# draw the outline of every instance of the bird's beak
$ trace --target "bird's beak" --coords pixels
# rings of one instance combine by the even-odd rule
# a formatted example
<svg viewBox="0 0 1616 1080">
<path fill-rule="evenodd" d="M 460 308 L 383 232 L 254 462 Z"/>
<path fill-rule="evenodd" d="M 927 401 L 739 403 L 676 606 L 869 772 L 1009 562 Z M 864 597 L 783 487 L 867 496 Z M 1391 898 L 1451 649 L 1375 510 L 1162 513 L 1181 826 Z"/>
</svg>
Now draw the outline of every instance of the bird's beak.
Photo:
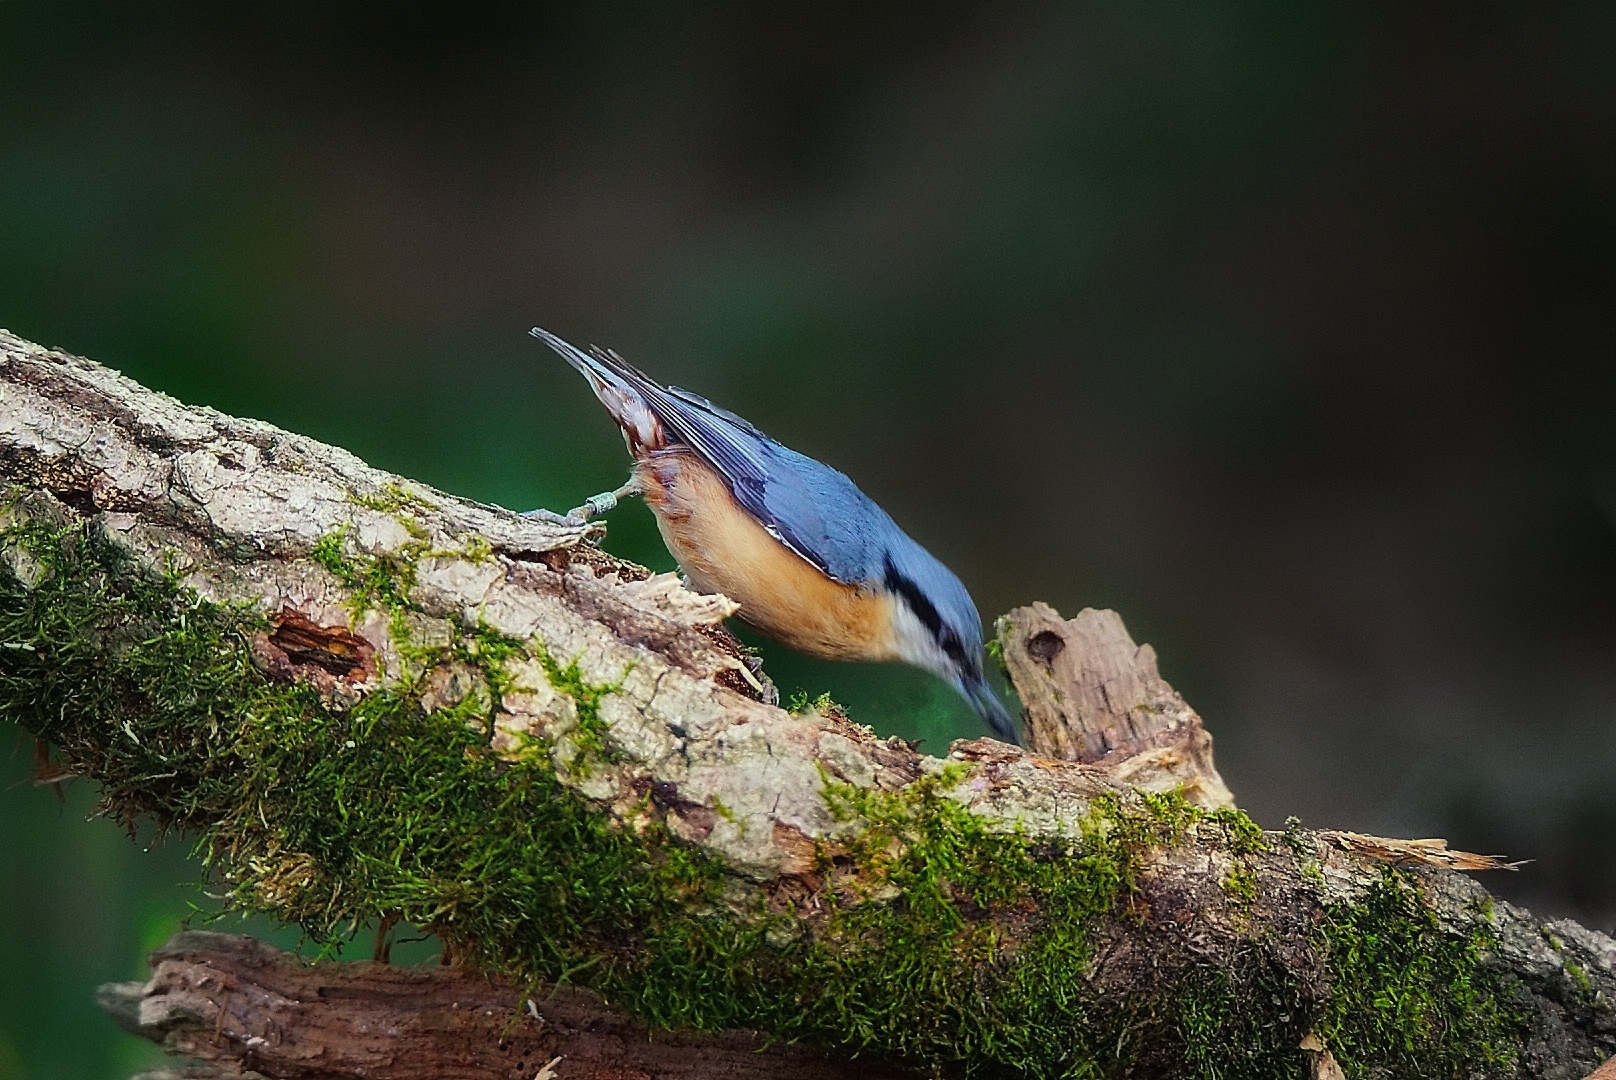
<svg viewBox="0 0 1616 1080">
<path fill-rule="evenodd" d="M 966 682 L 962 688 L 966 697 L 986 723 L 992 727 L 998 736 L 1016 745 L 1021 745 L 1021 739 L 1016 722 L 999 695 L 983 676 L 978 676 L 976 680 Z"/>
</svg>

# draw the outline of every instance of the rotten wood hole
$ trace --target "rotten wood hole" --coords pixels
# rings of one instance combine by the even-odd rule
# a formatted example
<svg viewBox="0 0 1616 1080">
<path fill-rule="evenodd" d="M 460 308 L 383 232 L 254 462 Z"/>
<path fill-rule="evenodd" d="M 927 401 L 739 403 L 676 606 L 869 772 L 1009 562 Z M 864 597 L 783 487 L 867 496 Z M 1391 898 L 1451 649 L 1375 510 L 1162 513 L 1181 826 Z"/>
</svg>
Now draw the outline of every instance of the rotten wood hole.
<svg viewBox="0 0 1616 1080">
<path fill-rule="evenodd" d="M 266 672 L 284 682 L 290 682 L 322 673 L 352 682 L 364 682 L 376 677 L 375 648 L 366 640 L 354 634 L 347 625 L 321 626 L 295 610 L 283 609 L 270 619 L 271 628 L 254 639 L 254 655 Z"/>
</svg>

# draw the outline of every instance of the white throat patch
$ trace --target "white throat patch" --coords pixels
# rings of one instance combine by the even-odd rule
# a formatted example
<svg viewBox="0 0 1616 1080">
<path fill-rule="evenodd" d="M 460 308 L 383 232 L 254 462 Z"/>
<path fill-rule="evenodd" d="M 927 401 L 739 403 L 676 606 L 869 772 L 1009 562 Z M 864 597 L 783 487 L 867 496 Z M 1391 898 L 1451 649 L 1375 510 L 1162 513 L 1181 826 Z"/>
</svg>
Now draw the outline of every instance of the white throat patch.
<svg viewBox="0 0 1616 1080">
<path fill-rule="evenodd" d="M 901 597 L 893 596 L 891 621 L 895 651 L 902 660 L 939 676 L 952 683 L 959 677 L 953 663 L 930 632 Z"/>
</svg>

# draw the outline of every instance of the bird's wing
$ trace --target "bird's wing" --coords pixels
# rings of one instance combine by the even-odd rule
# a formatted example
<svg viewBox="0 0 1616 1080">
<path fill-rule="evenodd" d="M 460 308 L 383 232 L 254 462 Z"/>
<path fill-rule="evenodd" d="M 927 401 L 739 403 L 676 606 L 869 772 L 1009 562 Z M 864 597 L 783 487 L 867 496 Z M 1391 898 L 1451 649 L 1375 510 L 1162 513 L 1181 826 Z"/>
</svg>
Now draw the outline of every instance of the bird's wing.
<svg viewBox="0 0 1616 1080">
<path fill-rule="evenodd" d="M 739 416 L 683 389 L 659 386 L 641 374 L 650 407 L 671 433 L 698 453 L 724 477 L 738 503 L 776 539 L 834 579 L 851 584 L 867 583 L 877 572 L 870 556 L 876 518 L 885 514 L 842 473 L 782 445 Z"/>
<path fill-rule="evenodd" d="M 747 421 L 691 392 L 662 386 L 612 351 L 592 348 L 588 355 L 553 335 L 535 328 L 534 335 L 547 343 L 583 374 L 637 394 L 673 438 L 691 448 L 719 472 L 742 507 L 790 550 L 836 580 L 852 584 L 864 584 L 876 576 L 879 556 L 871 551 L 877 523 L 885 515 L 846 476 L 771 439 Z M 827 510 L 834 515 L 835 525 L 826 517 Z"/>
<path fill-rule="evenodd" d="M 886 514 L 839 471 L 770 441 L 775 463 L 758 499 L 750 500 L 737 493 L 737 501 L 777 539 L 835 580 L 852 585 L 872 584 L 880 579 L 885 532 L 880 525 L 884 522 L 895 530 Z"/>
</svg>

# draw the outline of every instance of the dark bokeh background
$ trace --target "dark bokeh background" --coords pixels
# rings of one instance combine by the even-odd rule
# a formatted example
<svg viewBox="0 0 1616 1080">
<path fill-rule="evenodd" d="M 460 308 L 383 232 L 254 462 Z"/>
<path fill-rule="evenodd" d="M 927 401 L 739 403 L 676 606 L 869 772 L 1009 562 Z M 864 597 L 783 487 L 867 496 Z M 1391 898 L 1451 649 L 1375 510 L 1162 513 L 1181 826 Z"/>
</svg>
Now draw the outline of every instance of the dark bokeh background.
<svg viewBox="0 0 1616 1080">
<path fill-rule="evenodd" d="M 1256 817 L 1425 837 L 1537 861 L 1488 885 L 1543 912 L 1616 924 L 1616 5 L 1602 3 L 1367 5 L 709 3 L 240 5 L 0 0 L 0 326 L 114 364 L 150 386 L 346 445 L 375 464 L 484 501 L 563 508 L 623 477 L 622 445 L 579 379 L 522 334 L 534 322 L 605 345 L 748 416 L 777 437 L 846 470 L 964 578 L 988 616 L 1032 599 L 1117 608 L 1213 729 L 1225 778 Z M 24 783 L 0 793 L 0 1079 L 123 1077 L 143 1054 L 89 1005 L 94 982 L 140 975 L 140 956 L 203 897 L 181 844 L 144 853 L 105 822 L 83 822 L 94 793 L 82 784 L 65 805 Z M 769 653 L 783 686 L 830 691 L 878 729 L 927 738 L 931 750 L 978 730 L 944 690 L 908 671 L 829 667 Z M 613 516 L 609 548 L 670 567 L 642 507 Z M 26 777 L 26 748 L 0 780 Z"/>
</svg>

